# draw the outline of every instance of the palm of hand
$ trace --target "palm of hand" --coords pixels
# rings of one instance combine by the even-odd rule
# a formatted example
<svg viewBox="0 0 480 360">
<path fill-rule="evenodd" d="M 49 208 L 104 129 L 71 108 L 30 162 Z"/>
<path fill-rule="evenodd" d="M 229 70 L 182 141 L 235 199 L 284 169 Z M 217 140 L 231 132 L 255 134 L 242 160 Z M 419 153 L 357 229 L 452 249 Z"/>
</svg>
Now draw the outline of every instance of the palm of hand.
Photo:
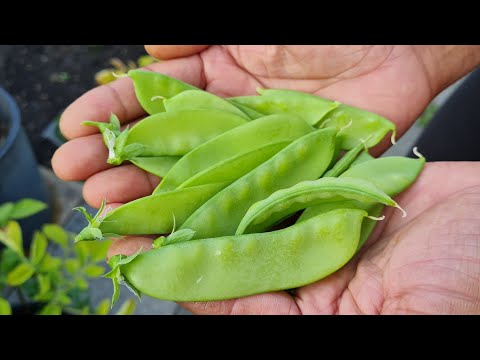
<svg viewBox="0 0 480 360">
<path fill-rule="evenodd" d="M 457 237 L 461 243 L 452 245 L 452 234 L 460 233 L 459 223 L 470 215 L 468 211 L 452 210 L 449 206 L 455 199 L 444 200 L 446 196 L 476 183 L 479 173 L 479 168 L 465 165 L 450 165 L 470 175 L 453 184 L 442 184 L 442 199 L 438 189 L 427 188 L 426 184 L 451 172 L 452 167 L 429 163 L 418 182 L 398 198 L 413 220 L 407 223 L 394 216 L 376 232 L 377 239 L 371 239 L 363 251 L 348 265 L 330 277 L 297 290 L 295 297 L 283 292 L 263 294 L 230 301 L 183 304 L 191 310 L 200 313 L 319 313 L 447 312 L 460 302 L 467 312 L 475 304 L 472 296 L 479 293 L 478 278 L 473 279 L 465 275 L 464 267 L 480 261 L 480 254 L 474 232 Z M 256 87 L 290 88 L 317 94 L 376 112 L 396 122 L 399 134 L 403 133 L 431 99 L 433 92 L 421 62 L 412 47 L 323 47 L 213 46 L 198 54 L 153 65 L 150 69 L 164 72 L 222 96 L 236 96 L 254 94 Z M 107 166 L 92 169 L 91 157 L 79 158 L 76 145 L 67 144 L 58 151 L 52 162 L 59 177 L 68 178 L 65 171 L 67 161 L 76 168 L 70 170 L 70 180 L 88 179 L 84 188 L 84 197 L 95 206 L 106 196 L 112 203 L 122 203 L 149 194 L 159 181 L 130 165 L 112 169 Z M 134 99 L 133 88 L 122 79 L 113 85 L 94 90 L 66 111 L 61 123 L 63 132 L 79 141 L 94 143 L 98 152 L 104 151 L 99 135 L 86 136 L 93 130 L 80 127 L 80 122 L 89 111 L 84 104 L 97 107 L 89 112 L 98 120 L 107 120 L 111 111 L 121 113 L 124 124 L 141 116 L 141 110 Z M 149 239 L 133 238 L 114 243 L 109 254 L 134 252 Z M 478 195 L 471 191 L 460 198 L 473 206 Z M 130 189 L 130 179 L 149 178 L 143 184 L 137 180 L 138 188 Z M 425 213 L 426 209 L 441 200 L 445 201 Z M 72 163 L 71 155 L 76 154 L 76 162 Z M 99 98 L 105 100 L 98 106 Z"/>
</svg>

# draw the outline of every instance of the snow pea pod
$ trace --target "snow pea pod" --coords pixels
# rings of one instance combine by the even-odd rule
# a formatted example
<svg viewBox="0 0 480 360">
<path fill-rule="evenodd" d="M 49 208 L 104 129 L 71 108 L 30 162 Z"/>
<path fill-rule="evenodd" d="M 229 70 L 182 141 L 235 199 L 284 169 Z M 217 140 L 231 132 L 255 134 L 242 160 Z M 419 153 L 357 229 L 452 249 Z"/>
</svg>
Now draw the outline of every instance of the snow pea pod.
<svg viewBox="0 0 480 360">
<path fill-rule="evenodd" d="M 318 180 L 301 182 L 289 188 L 279 190 L 275 192 L 268 197 L 255 203 L 250 207 L 239 225 L 235 234 L 240 235 L 246 233 L 253 233 L 262 232 L 268 229 L 275 224 L 300 210 L 325 202 L 329 202 L 341 199 L 352 199 L 364 203 L 380 203 L 401 209 L 397 203 L 386 194 L 367 181 L 353 178 L 331 178 L 322 178 Z"/>
<path fill-rule="evenodd" d="M 284 141 L 291 141 L 316 130 L 298 117 L 287 115 L 271 115 L 256 120 L 226 132 L 195 148 L 181 159 L 167 174 L 155 190 L 154 193 L 171 190 L 176 188 L 189 179 L 196 175 L 214 167 L 221 163 L 225 164 L 224 174 L 228 175 L 228 167 L 234 164 L 227 161 L 241 154 L 245 154 L 268 144 Z M 232 168 L 232 176 L 239 178 L 247 172 L 242 173 L 242 168 Z M 251 169 L 246 162 L 244 168 L 248 173 Z M 215 179 L 209 176 L 209 181 Z M 219 171 L 218 166 L 215 171 Z"/>
<path fill-rule="evenodd" d="M 172 111 L 190 109 L 214 109 L 229 112 L 242 117 L 247 120 L 251 120 L 250 117 L 238 108 L 222 98 L 210 93 L 200 90 L 186 90 L 177 95 L 163 101 L 166 111 Z"/>
<path fill-rule="evenodd" d="M 192 214 L 179 229 L 190 229 L 196 232 L 195 238 L 202 238 L 233 235 L 249 207 L 254 203 L 265 198 L 276 191 L 294 185 L 300 181 L 318 179 L 323 173 L 330 162 L 334 150 L 336 130 L 332 128 L 315 131 L 297 139 L 271 158 L 215 195 Z"/>
<path fill-rule="evenodd" d="M 198 207 L 219 191 L 226 187 L 230 183 L 215 183 L 176 190 L 155 195 L 147 196 L 127 203 L 113 210 L 103 217 L 101 215 L 104 204 L 94 218 L 87 214 L 84 208 L 76 208 L 84 214 L 90 224 L 80 232 L 75 239 L 76 241 L 95 240 L 100 240 L 106 237 L 116 235 L 130 235 L 134 234 L 141 235 L 170 233 L 174 227 L 174 223 L 178 225 L 183 223 Z"/>
<path fill-rule="evenodd" d="M 421 155 L 418 159 L 414 159 L 401 157 L 387 157 L 366 161 L 352 167 L 341 175 L 340 178 L 346 177 L 362 179 L 370 182 L 383 191 L 388 195 L 392 197 L 400 193 L 409 187 L 417 178 L 424 166 L 425 162 L 425 158 Z M 383 206 L 378 204 L 364 203 L 340 200 L 340 201 L 322 204 L 307 208 L 298 219 L 297 224 L 327 211 L 338 208 L 354 208 L 366 210 L 372 217 L 379 217 L 383 210 Z M 362 232 L 359 246 L 362 246 L 374 229 L 376 221 L 369 219 L 365 219 L 362 228 Z"/>
<path fill-rule="evenodd" d="M 130 160 L 133 164 L 142 169 L 146 171 L 155 175 L 163 178 L 181 157 L 182 156 L 161 156 L 157 157 L 135 157 Z"/>
<path fill-rule="evenodd" d="M 299 287 L 319 280 L 326 277 L 339 269 L 348 262 L 355 253 L 359 239 L 362 222 L 367 213 L 361 210 L 339 209 L 318 216 L 302 223 L 275 232 L 203 239 L 176 243 L 141 253 L 128 258 L 118 255 L 110 261 L 113 269 L 108 275 L 116 282 L 124 282 L 138 294 L 143 293 L 158 299 L 176 301 L 198 301 L 221 300 L 241 297 L 254 294 Z"/>
<path fill-rule="evenodd" d="M 197 109 L 195 110 L 183 110 L 159 113 L 148 117 L 139 122 L 130 129 L 128 128 L 121 133 L 118 121 L 113 121 L 109 124 L 97 122 L 85 122 L 86 125 L 97 126 L 102 133 L 106 145 L 109 150 L 108 163 L 118 165 L 125 161 L 136 157 L 183 156 L 194 148 L 208 140 L 226 131 L 247 123 L 244 118 L 231 113 L 215 110 Z"/>
<path fill-rule="evenodd" d="M 316 126 L 320 128 L 327 126 L 332 126 L 343 129 L 339 135 L 341 142 L 341 148 L 345 150 L 349 150 L 353 148 L 363 141 L 365 141 L 365 146 L 369 148 L 374 146 L 380 142 L 388 132 L 392 131 L 392 143 L 394 143 L 396 128 L 394 123 L 379 115 L 357 108 L 342 104 L 327 114 Z"/>
<path fill-rule="evenodd" d="M 135 69 L 128 72 L 128 75 L 133 81 L 136 96 L 141 106 L 150 115 L 166 111 L 163 102 L 163 98 L 167 99 L 187 90 L 199 90 L 199 89 L 182 81 L 175 79 L 163 74 L 156 72 Z"/>
<path fill-rule="evenodd" d="M 249 107 L 263 114 L 294 114 L 303 118 L 306 122 L 312 126 L 316 124 L 328 113 L 338 107 L 340 103 L 324 99 L 316 96 L 305 94 L 298 95 L 289 93 L 288 94 L 276 93 L 273 95 L 249 96 L 234 97 L 229 99 L 232 103 Z"/>
<path fill-rule="evenodd" d="M 375 159 L 375 157 L 374 157 L 369 154 L 368 150 L 365 150 L 361 152 L 354 161 L 350 164 L 349 168 L 353 168 L 352 167 L 364 162 Z"/>
<path fill-rule="evenodd" d="M 252 120 L 265 116 L 265 114 L 263 114 L 247 106 L 234 102 L 227 98 L 228 99 L 224 99 L 243 112 Z"/>
<path fill-rule="evenodd" d="M 334 166 L 323 175 L 323 177 L 336 177 L 340 176 L 344 172 L 345 172 L 357 157 L 364 148 L 363 143 L 360 143 L 354 148 L 348 151 L 341 159 L 336 162 Z"/>
</svg>

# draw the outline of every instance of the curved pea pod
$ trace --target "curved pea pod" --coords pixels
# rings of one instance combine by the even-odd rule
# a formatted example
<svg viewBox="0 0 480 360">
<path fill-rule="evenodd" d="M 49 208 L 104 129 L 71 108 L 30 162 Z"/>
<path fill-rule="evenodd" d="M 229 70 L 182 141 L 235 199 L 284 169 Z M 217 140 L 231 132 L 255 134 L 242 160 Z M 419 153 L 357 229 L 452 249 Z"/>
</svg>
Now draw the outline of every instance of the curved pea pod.
<svg viewBox="0 0 480 360">
<path fill-rule="evenodd" d="M 383 191 L 388 195 L 393 197 L 408 188 L 416 179 L 422 170 L 425 163 L 425 158 L 421 157 L 415 159 L 400 157 L 385 157 L 359 163 L 342 174 L 340 178 L 346 177 L 367 180 Z M 340 200 L 340 201 L 322 204 L 307 208 L 298 219 L 297 223 L 301 222 L 333 209 L 344 208 L 354 208 L 366 210 L 371 216 L 376 217 L 380 216 L 383 210 L 383 206 L 379 204 L 364 203 Z M 365 219 L 362 228 L 362 232 L 359 246 L 362 246 L 375 228 L 376 221 L 371 219 Z"/>
<path fill-rule="evenodd" d="M 340 176 L 344 172 L 345 172 L 357 157 L 364 148 L 363 142 L 357 145 L 357 146 L 350 150 L 334 164 L 335 165 L 322 176 L 325 177 L 336 177 Z"/>
<path fill-rule="evenodd" d="M 318 130 L 297 139 L 271 158 L 215 195 L 192 214 L 179 229 L 187 228 L 195 231 L 195 238 L 202 238 L 233 235 L 249 207 L 254 203 L 267 197 L 278 190 L 292 186 L 301 181 L 317 179 L 321 176 L 330 162 L 334 150 L 336 130 L 332 128 Z"/>
<path fill-rule="evenodd" d="M 175 189 L 190 179 L 199 185 L 202 176 L 205 181 L 215 181 L 214 173 L 218 174 L 220 178 L 237 179 L 260 164 L 266 158 L 268 150 L 263 146 L 286 141 L 290 142 L 316 130 L 298 117 L 286 115 L 270 115 L 245 124 L 224 133 L 199 146 L 183 157 L 169 172 L 156 188 L 154 193 Z M 264 148 L 259 154 L 259 159 L 255 160 L 254 150 Z M 243 167 L 239 157 L 245 154 Z M 199 176 L 194 180 L 194 176 Z"/>
<path fill-rule="evenodd" d="M 125 204 L 111 211 L 105 216 L 101 215 L 105 205 L 103 202 L 102 206 L 96 216 L 92 218 L 83 208 L 75 208 L 84 214 L 90 224 L 80 232 L 75 239 L 75 241 L 95 240 L 100 240 L 106 237 L 137 234 L 138 235 L 157 234 L 170 233 L 174 227 L 174 224 L 178 225 L 183 223 L 197 208 L 219 191 L 226 187 L 229 183 L 217 183 L 182 189 L 144 197 Z"/>
<path fill-rule="evenodd" d="M 112 122 L 112 118 L 116 118 L 113 114 L 110 124 L 95 122 L 85 122 L 84 124 L 98 127 L 102 133 L 106 145 L 109 150 L 108 163 L 118 165 L 125 161 L 136 157 L 183 156 L 197 146 L 226 131 L 247 123 L 244 118 L 231 113 L 215 110 L 198 109 L 194 110 L 183 110 L 160 113 L 148 117 L 139 122 L 130 129 L 128 128 L 121 133 L 118 120 Z"/>
<path fill-rule="evenodd" d="M 395 124 L 385 118 L 373 113 L 343 104 L 342 104 L 335 109 L 327 114 L 317 126 L 320 128 L 328 126 L 333 126 L 339 129 L 343 129 L 338 133 L 341 140 L 341 148 L 345 150 L 350 150 L 360 143 L 364 141 L 367 148 L 373 147 L 381 141 L 387 133 L 392 132 L 392 141 L 394 144 L 396 129 Z"/>
<path fill-rule="evenodd" d="M 143 293 L 158 299 L 176 301 L 204 301 L 229 299 L 267 292 L 294 288 L 306 285 L 324 278 L 338 270 L 348 262 L 355 253 L 359 239 L 362 222 L 367 213 L 360 210 L 339 209 L 326 213 L 302 223 L 275 232 L 213 238 L 175 243 L 128 257 L 118 255 L 110 260 L 112 270 L 108 275 L 116 285 L 117 292 L 114 297 L 118 299 L 118 283 L 125 283 L 138 294 Z"/>
<path fill-rule="evenodd" d="M 350 168 L 364 162 L 375 159 L 376 158 L 369 154 L 368 150 L 365 150 L 361 152 L 350 165 L 349 168 Z"/>
<path fill-rule="evenodd" d="M 270 95 L 267 91 L 263 90 L 262 96 L 250 96 L 234 97 L 229 99 L 232 103 L 242 105 L 253 109 L 258 112 L 266 115 L 273 114 L 294 114 L 303 118 L 306 122 L 312 126 L 316 124 L 328 113 L 338 107 L 340 103 L 328 100 L 312 95 L 300 93 L 299 94 L 293 93 L 284 94 L 278 91 L 274 95 Z"/>
<path fill-rule="evenodd" d="M 130 160 L 133 164 L 142 169 L 150 173 L 163 178 L 168 172 L 179 160 L 182 156 L 161 156 L 157 157 L 135 157 Z"/>
<path fill-rule="evenodd" d="M 133 81 L 136 96 L 143 109 L 150 115 L 166 111 L 163 102 L 163 98 L 167 99 L 187 90 L 200 90 L 193 86 L 179 80 L 157 72 L 148 71 L 135 69 L 128 72 L 128 75 Z"/>
<path fill-rule="evenodd" d="M 243 105 L 230 100 L 231 99 L 224 99 L 227 101 L 237 108 L 243 112 L 252 120 L 254 120 L 265 116 L 265 114 L 260 113 L 257 111 L 253 109 Z"/>
<path fill-rule="evenodd" d="M 326 202 L 338 201 L 340 199 L 351 199 L 363 203 L 380 203 L 401 209 L 398 204 L 383 192 L 368 182 L 360 179 L 348 178 L 322 178 L 318 180 L 301 182 L 289 188 L 277 191 L 266 198 L 253 204 L 248 210 L 246 214 L 237 228 L 236 235 L 240 235 L 246 233 L 253 233 L 262 232 L 300 210 Z"/>
<path fill-rule="evenodd" d="M 247 120 L 251 120 L 250 117 L 234 105 L 220 97 L 202 90 L 186 90 L 175 96 L 163 101 L 166 111 L 172 111 L 194 109 L 214 109 L 229 112 L 242 117 Z"/>
</svg>

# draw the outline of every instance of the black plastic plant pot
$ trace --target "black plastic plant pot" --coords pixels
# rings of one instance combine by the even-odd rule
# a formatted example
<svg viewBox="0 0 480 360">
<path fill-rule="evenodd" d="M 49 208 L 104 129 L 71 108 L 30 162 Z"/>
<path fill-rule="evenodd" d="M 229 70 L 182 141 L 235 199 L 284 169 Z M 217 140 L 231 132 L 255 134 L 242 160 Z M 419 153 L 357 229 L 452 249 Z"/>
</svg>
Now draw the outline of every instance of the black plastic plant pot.
<svg viewBox="0 0 480 360">
<path fill-rule="evenodd" d="M 25 249 L 29 246 L 33 232 L 41 227 L 43 223 L 51 221 L 51 213 L 49 197 L 46 187 L 39 172 L 37 162 L 28 139 L 21 125 L 21 118 L 19 109 L 15 101 L 5 90 L 0 87 L 0 204 L 9 201 L 15 202 L 23 198 L 33 198 L 44 202 L 48 204 L 49 208 L 33 216 L 19 221 L 22 229 Z"/>
</svg>

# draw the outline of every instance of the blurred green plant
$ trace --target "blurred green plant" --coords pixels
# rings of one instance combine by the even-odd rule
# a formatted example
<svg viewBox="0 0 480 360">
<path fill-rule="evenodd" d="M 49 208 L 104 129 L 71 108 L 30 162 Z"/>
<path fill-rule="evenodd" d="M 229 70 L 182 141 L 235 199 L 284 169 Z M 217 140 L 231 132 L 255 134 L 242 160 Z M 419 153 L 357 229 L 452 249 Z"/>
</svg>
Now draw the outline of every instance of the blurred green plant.
<svg viewBox="0 0 480 360">
<path fill-rule="evenodd" d="M 119 77 L 126 75 L 129 71 L 140 67 L 144 67 L 158 61 L 160 61 L 148 55 L 143 55 L 138 58 L 137 62 L 129 61 L 125 63 L 121 60 L 117 58 L 110 59 L 110 63 L 112 67 L 104 69 L 100 71 L 95 74 L 95 80 L 98 85 L 104 85 L 111 82 L 115 80 Z"/>
<path fill-rule="evenodd" d="M 420 116 L 417 120 L 417 122 L 420 126 L 425 127 L 428 125 L 435 114 L 438 111 L 439 107 L 438 105 L 432 102 L 425 110 Z"/>
<path fill-rule="evenodd" d="M 16 293 L 22 307 L 21 311 L 45 315 L 74 314 L 82 315 L 91 314 L 105 315 L 110 313 L 111 305 L 110 299 L 103 300 L 96 308 L 92 307 L 88 290 L 89 286 L 88 280 L 100 277 L 104 272 L 104 267 L 100 265 L 106 257 L 109 241 L 99 242 L 84 242 L 75 244 L 73 240 L 75 234 L 66 231 L 57 224 L 44 224 L 42 229 L 34 233 L 30 249 L 24 249 L 22 233 L 20 226 L 16 220 L 31 216 L 46 208 L 46 204 L 33 199 L 24 199 L 14 203 L 10 202 L 0 205 L 0 242 L 6 247 L 0 250 L 0 315 L 7 315 L 12 314 L 12 308 L 7 299 Z M 121 315 L 132 314 L 135 309 L 135 301 L 131 299 L 124 302 L 116 314 Z M 48 250 L 56 246 L 61 250 L 59 256 L 55 256 Z"/>
</svg>

